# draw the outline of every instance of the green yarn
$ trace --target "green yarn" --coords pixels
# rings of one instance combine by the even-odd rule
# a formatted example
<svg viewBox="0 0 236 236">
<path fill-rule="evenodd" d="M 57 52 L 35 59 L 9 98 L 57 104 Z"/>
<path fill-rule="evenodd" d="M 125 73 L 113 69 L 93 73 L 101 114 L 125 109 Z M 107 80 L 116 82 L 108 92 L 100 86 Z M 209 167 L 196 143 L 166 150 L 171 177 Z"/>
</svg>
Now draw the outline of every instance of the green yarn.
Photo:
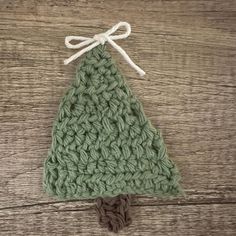
<svg viewBox="0 0 236 236">
<path fill-rule="evenodd" d="M 59 109 L 58 114 L 53 126 L 52 139 L 52 144 L 45 162 L 44 175 L 44 187 L 49 194 L 68 199 L 91 199 L 99 197 L 110 197 L 122 194 L 148 194 L 162 196 L 175 196 L 181 193 L 181 189 L 179 185 L 179 174 L 176 168 L 168 156 L 163 139 L 159 130 L 154 128 L 145 115 L 141 104 L 132 93 L 126 84 L 123 76 L 118 69 L 104 45 L 100 45 L 86 54 L 77 69 L 76 78 L 62 100 Z"/>
</svg>

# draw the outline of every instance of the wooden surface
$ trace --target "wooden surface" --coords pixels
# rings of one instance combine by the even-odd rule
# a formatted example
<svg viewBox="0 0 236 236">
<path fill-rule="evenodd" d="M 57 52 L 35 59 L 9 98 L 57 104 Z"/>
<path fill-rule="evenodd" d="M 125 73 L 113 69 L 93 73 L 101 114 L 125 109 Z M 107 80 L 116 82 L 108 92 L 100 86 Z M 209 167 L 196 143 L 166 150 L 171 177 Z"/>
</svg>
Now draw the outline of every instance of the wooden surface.
<svg viewBox="0 0 236 236">
<path fill-rule="evenodd" d="M 118 235 L 182 236 L 197 235 L 235 235 L 236 229 L 236 0 L 221 0 L 143 1 L 139 0 L 125 1 L 121 0 L 99 1 L 74 0 L 40 1 L 0 0 L 0 235 L 113 235 L 99 227 L 94 213 L 92 201 L 74 201 L 62 202 L 48 197 L 42 190 L 42 177 L 43 165 L 51 140 L 51 127 L 61 97 L 74 77 L 76 62 L 64 67 L 63 60 L 75 52 L 65 48 L 63 39 L 67 35 L 75 35 L 92 36 L 97 33 L 102 32 L 121 20 L 129 22 L 132 26 L 132 33 L 129 38 L 118 42 L 136 63 L 148 73 L 143 80 L 138 77 L 134 70 L 129 67 L 115 50 L 109 48 L 124 74 L 130 78 L 128 82 L 134 92 L 142 102 L 146 113 L 154 124 L 162 129 L 170 155 L 182 173 L 182 183 L 187 197 L 169 200 L 140 196 L 134 201 L 131 209 L 133 216 L 133 224 Z"/>
</svg>

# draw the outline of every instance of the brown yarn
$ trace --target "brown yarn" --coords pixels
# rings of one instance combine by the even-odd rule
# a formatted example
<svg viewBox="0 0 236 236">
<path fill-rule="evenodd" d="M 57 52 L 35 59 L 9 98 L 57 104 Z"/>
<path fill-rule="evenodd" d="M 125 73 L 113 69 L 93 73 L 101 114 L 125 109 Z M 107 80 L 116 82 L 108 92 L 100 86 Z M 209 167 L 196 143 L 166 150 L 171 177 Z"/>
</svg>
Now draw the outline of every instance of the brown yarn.
<svg viewBox="0 0 236 236">
<path fill-rule="evenodd" d="M 100 198 L 96 199 L 96 210 L 99 220 L 100 226 L 108 228 L 108 230 L 116 233 L 123 228 L 131 224 L 132 220 L 131 219 L 129 210 L 131 202 L 131 196 L 129 195 L 119 195 L 115 197 Z"/>
</svg>

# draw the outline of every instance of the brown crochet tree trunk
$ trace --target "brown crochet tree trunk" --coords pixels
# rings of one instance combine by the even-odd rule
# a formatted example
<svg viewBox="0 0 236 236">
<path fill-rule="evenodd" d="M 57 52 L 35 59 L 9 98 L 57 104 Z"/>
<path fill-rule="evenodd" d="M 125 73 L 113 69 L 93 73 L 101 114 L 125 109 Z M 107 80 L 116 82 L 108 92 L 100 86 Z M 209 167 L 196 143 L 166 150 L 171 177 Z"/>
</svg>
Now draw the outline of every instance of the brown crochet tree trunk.
<svg viewBox="0 0 236 236">
<path fill-rule="evenodd" d="M 108 230 L 116 233 L 123 228 L 131 224 L 132 220 L 131 221 L 130 213 L 129 209 L 131 204 L 131 195 L 119 195 L 115 197 L 99 198 L 96 199 L 96 211 L 98 216 L 99 222 L 102 227 L 104 227 L 108 228 Z"/>
</svg>

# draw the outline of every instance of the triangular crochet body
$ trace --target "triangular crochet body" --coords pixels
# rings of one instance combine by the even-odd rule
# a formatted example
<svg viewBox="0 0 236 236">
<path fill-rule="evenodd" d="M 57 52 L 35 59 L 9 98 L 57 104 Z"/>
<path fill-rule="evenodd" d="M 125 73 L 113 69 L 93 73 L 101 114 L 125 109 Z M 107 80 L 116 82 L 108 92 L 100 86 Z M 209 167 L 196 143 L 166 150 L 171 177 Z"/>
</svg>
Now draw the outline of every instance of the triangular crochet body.
<svg viewBox="0 0 236 236">
<path fill-rule="evenodd" d="M 44 187 L 48 193 L 66 199 L 93 199 L 99 197 L 112 197 L 121 194 L 148 194 L 162 196 L 177 196 L 181 191 L 179 184 L 179 173 L 167 154 L 163 139 L 159 131 L 153 127 L 145 115 L 141 104 L 132 93 L 126 84 L 123 76 L 118 69 L 104 46 L 97 46 L 84 57 L 77 69 L 76 78 L 61 102 L 57 118 L 53 125 L 52 144 L 45 164 L 44 177 Z"/>
</svg>

